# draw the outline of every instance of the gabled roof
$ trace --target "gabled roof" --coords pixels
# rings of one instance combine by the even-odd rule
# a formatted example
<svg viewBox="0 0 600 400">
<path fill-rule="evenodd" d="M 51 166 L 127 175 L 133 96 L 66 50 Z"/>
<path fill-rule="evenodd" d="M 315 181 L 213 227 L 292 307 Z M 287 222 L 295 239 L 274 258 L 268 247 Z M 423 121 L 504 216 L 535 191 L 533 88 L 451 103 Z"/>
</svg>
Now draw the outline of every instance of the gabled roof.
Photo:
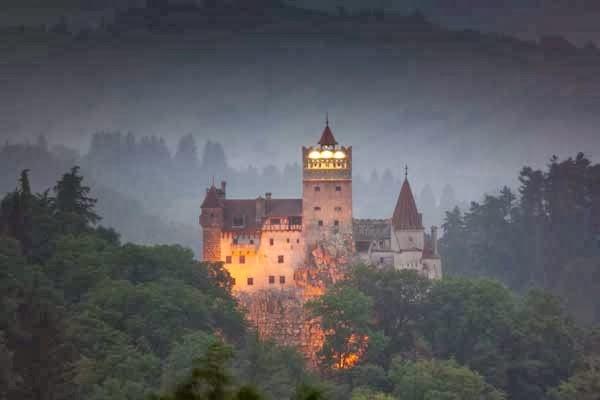
<svg viewBox="0 0 600 400">
<path fill-rule="evenodd" d="M 201 206 L 201 208 L 217 208 L 221 207 L 221 205 L 217 191 L 217 189 L 213 184 L 207 191 L 205 198 Z"/>
<path fill-rule="evenodd" d="M 327 124 L 318 143 L 322 146 L 333 146 L 337 145 L 337 142 L 328 124 Z"/>
<path fill-rule="evenodd" d="M 416 205 L 408 179 L 405 179 L 401 188 L 400 194 L 392 218 L 392 225 L 396 230 L 407 229 L 422 229 L 421 217 L 418 212 Z"/>
<path fill-rule="evenodd" d="M 223 229 L 226 231 L 254 231 L 262 228 L 262 221 L 257 221 L 257 199 L 228 199 L 223 201 L 224 215 L 224 222 Z M 289 217 L 302 216 L 302 199 L 270 199 L 268 205 L 268 210 L 265 210 L 264 218 L 275 217 Z M 234 218 L 243 218 L 244 222 L 243 227 L 234 227 Z"/>
</svg>

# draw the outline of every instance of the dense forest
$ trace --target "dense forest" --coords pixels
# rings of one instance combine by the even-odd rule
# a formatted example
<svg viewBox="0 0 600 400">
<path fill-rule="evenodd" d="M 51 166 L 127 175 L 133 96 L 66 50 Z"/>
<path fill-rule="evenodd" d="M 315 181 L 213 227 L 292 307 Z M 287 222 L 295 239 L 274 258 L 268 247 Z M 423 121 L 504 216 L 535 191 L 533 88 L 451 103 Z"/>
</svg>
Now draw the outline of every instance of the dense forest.
<svg viewBox="0 0 600 400">
<path fill-rule="evenodd" d="M 32 192 L 27 169 L 22 172 L 15 190 L 4 197 L 0 209 L 0 280 L 3 296 L 0 305 L 0 397 L 8 399 L 141 399 L 151 396 L 166 399 L 453 399 L 594 399 L 600 375 L 600 337 L 597 331 L 577 324 L 558 298 L 539 290 L 524 290 L 519 295 L 497 281 L 480 278 L 449 278 L 433 282 L 410 271 L 383 270 L 359 265 L 350 268 L 345 279 L 306 306 L 312 316 L 319 319 L 326 334 L 318 371 L 309 371 L 296 351 L 259 340 L 247 325 L 231 293 L 231 279 L 221 265 L 196 262 L 191 251 L 179 246 L 122 244 L 116 231 L 101 226 L 101 216 L 77 166 L 65 173 L 52 188 L 37 194 Z M 593 169 L 582 155 L 551 167 L 581 164 Z M 449 260 L 450 275 L 461 274 Z M 523 176 L 537 172 L 525 169 Z"/>
<path fill-rule="evenodd" d="M 486 195 L 481 202 L 473 202 L 467 210 L 455 209 L 445 214 L 444 233 L 439 246 L 444 260 L 444 273 L 449 276 L 493 277 L 521 294 L 530 287 L 543 288 L 563 297 L 572 313 L 580 320 L 589 323 L 600 323 L 600 215 L 600 164 L 594 164 L 581 153 L 572 158 L 562 160 L 552 156 L 546 169 L 541 170 L 525 167 L 520 171 L 519 178 L 520 185 L 516 192 L 505 186 L 497 195 Z"/>
</svg>

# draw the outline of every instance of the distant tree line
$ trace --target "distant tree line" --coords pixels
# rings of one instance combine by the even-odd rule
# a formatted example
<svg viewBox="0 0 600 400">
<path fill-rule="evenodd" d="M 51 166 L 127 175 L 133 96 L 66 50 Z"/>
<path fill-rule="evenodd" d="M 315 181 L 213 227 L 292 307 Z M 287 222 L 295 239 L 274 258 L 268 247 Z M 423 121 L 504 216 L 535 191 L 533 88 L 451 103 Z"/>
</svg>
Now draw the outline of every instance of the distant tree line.
<svg viewBox="0 0 600 400">
<path fill-rule="evenodd" d="M 600 263 L 600 165 L 591 163 L 581 152 L 576 157 L 563 160 L 553 157 L 544 171 L 524 166 L 519 175 L 520 186 L 517 194 L 505 186 L 498 195 L 486 195 L 481 202 L 473 202 L 467 210 L 455 209 L 446 213 L 444 225 L 444 235 L 440 243 L 440 250 L 444 260 L 444 272 L 451 276 L 484 276 L 498 279 L 519 292 L 535 287 L 544 288 L 564 297 L 570 309 L 578 318 L 589 323 L 600 322 Z"/>
</svg>

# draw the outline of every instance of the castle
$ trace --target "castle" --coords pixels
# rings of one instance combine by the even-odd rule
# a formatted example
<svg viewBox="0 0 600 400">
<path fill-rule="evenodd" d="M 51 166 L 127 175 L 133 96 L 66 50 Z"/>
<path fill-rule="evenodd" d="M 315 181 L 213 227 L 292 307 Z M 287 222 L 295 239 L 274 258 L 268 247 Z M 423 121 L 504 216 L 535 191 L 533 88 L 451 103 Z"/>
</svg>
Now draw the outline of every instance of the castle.
<svg viewBox="0 0 600 400">
<path fill-rule="evenodd" d="M 292 289 L 305 284 L 302 272 L 315 265 L 326 266 L 320 269 L 327 273 L 328 266 L 359 262 L 380 266 L 392 266 L 397 269 L 413 269 L 432 279 L 442 277 L 442 265 L 437 249 L 437 227 L 431 227 L 431 234 L 427 237 L 406 174 L 392 218 L 377 220 L 354 219 L 352 207 L 352 147 L 339 146 L 327 122 L 317 146 L 302 147 L 303 176 L 302 181 L 302 199 L 276 199 L 269 193 L 254 199 L 227 199 L 225 182 L 218 188 L 213 184 L 207 191 L 201 207 L 200 222 L 203 234 L 203 260 L 211 262 L 222 262 L 233 278 L 234 292 L 250 294 L 267 289 Z M 336 279 L 329 276 L 329 282 Z"/>
</svg>

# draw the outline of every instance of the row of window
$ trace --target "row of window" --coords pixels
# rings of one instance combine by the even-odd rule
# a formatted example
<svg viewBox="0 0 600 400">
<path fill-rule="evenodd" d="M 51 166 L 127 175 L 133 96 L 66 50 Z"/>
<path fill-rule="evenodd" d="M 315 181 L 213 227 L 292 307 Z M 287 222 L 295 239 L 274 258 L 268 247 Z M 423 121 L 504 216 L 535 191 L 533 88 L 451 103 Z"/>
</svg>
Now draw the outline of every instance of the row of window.
<svg viewBox="0 0 600 400">
<path fill-rule="evenodd" d="M 238 263 L 241 264 L 245 264 L 246 260 L 246 259 L 245 255 L 240 255 L 238 259 Z M 225 263 L 227 264 L 231 264 L 232 262 L 232 256 L 226 256 L 225 259 Z M 278 262 L 279 264 L 283 264 L 284 262 L 284 255 L 278 255 Z"/>
<path fill-rule="evenodd" d="M 342 187 L 338 185 L 338 186 L 335 187 L 335 191 L 337 192 L 341 192 L 342 191 Z M 315 192 L 319 192 L 321 191 L 321 187 L 319 186 L 314 186 L 314 190 Z"/>
<path fill-rule="evenodd" d="M 252 277 L 248 277 L 247 280 L 247 285 L 249 286 L 253 286 L 254 284 L 254 278 Z M 275 284 L 276 280 L 276 277 L 274 276 L 269 276 L 268 279 L 269 284 Z M 279 276 L 279 283 L 281 284 L 285 284 L 286 280 L 286 277 L 284 276 Z M 236 283 L 235 278 L 233 278 L 233 284 L 235 285 Z"/>
<path fill-rule="evenodd" d="M 333 209 L 337 212 L 341 212 L 342 211 L 342 207 L 338 207 L 340 206 L 336 207 Z M 314 209 L 314 211 L 321 211 L 321 207 L 319 206 L 315 206 Z"/>
<path fill-rule="evenodd" d="M 270 246 L 273 246 L 274 244 L 274 238 L 270 238 L 269 241 Z M 286 238 L 286 243 L 290 244 L 289 243 L 291 242 L 290 238 Z M 296 243 L 298 244 L 300 243 L 300 239 L 296 239 Z"/>
<path fill-rule="evenodd" d="M 318 220 L 317 224 L 318 224 L 319 227 L 322 227 L 324 225 L 323 220 Z M 338 220 L 334 220 L 333 226 L 337 227 L 339 226 L 339 222 Z"/>
</svg>

